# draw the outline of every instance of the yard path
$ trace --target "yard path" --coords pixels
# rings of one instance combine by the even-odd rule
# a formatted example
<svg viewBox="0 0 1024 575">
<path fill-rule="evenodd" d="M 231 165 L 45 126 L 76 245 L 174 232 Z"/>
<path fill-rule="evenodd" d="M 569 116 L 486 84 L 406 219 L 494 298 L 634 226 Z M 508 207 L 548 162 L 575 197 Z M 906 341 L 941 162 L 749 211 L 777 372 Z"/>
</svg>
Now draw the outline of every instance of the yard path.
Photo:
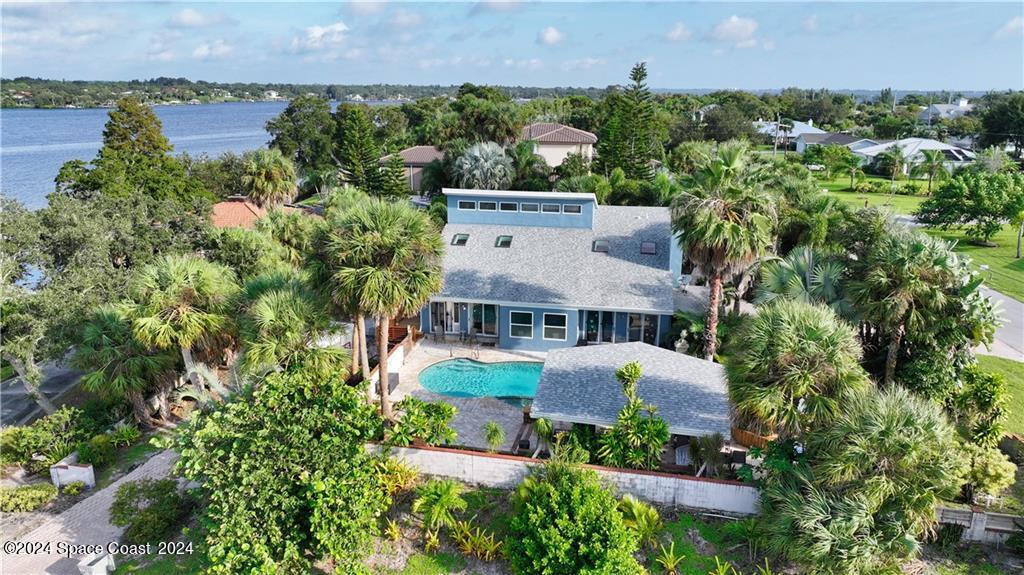
<svg viewBox="0 0 1024 575">
<path fill-rule="evenodd" d="M 111 524 L 109 510 L 116 491 L 125 482 L 148 478 L 163 478 L 167 476 L 178 457 L 174 451 L 166 450 L 152 457 L 145 463 L 112 484 L 51 519 L 17 540 L 41 543 L 50 543 L 50 553 L 31 555 L 10 555 L 5 552 L 0 556 L 0 573 L 7 575 L 37 575 L 41 574 L 62 575 L 75 575 L 79 573 L 77 564 L 86 554 L 59 554 L 57 547 L 60 542 L 77 545 L 106 545 L 119 539 L 124 529 Z"/>
</svg>

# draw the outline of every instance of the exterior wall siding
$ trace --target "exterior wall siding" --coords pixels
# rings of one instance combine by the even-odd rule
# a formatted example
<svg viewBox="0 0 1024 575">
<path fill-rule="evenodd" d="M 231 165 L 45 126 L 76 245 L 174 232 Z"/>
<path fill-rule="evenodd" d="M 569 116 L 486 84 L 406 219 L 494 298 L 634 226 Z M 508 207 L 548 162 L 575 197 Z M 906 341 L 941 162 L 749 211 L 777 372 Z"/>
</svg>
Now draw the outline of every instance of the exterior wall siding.
<svg viewBox="0 0 1024 575">
<path fill-rule="evenodd" d="M 578 340 L 579 324 L 579 310 L 573 309 L 534 308 L 527 305 L 500 306 L 498 313 L 499 321 L 499 347 L 507 349 L 516 349 L 528 351 L 547 351 L 553 349 L 575 346 Z M 543 336 L 543 318 L 545 314 L 566 315 L 566 336 L 564 340 L 546 340 Z M 512 312 L 523 312 L 532 313 L 533 327 L 533 337 L 528 339 L 511 336 L 511 323 L 510 318 Z"/>
<path fill-rule="evenodd" d="M 549 166 L 554 167 L 561 165 L 568 155 L 573 153 L 580 154 L 588 160 L 592 158 L 593 152 L 593 146 L 590 144 L 561 144 L 535 143 L 534 148 L 536 153 L 545 159 Z"/>
<path fill-rule="evenodd" d="M 572 228 L 592 228 L 595 205 L 590 199 L 575 200 L 571 199 L 551 199 L 547 200 L 525 197 L 518 197 L 509 191 L 507 198 L 498 199 L 493 197 L 475 196 L 447 196 L 448 222 L 454 224 L 472 224 Z M 576 205 L 581 206 L 581 214 L 572 214 L 533 212 L 513 212 L 466 210 L 460 210 L 457 205 L 461 201 L 482 202 L 504 202 L 546 204 Z"/>
</svg>

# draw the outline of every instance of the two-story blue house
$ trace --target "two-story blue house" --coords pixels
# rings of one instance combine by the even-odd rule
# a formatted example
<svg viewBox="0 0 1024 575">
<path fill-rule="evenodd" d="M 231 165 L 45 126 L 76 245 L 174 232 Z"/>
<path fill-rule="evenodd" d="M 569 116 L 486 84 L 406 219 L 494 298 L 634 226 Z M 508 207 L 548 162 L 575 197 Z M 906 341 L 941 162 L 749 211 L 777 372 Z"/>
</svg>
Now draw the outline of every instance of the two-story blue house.
<svg viewBox="0 0 1024 575">
<path fill-rule="evenodd" d="M 446 247 L 443 288 L 421 312 L 421 330 L 456 337 L 473 333 L 480 342 L 493 341 L 500 347 L 536 351 L 586 344 L 637 341 L 668 347 L 675 286 L 682 266 L 682 255 L 671 230 L 669 208 L 598 205 L 593 194 L 446 189 L 448 222 L 443 231 Z"/>
</svg>

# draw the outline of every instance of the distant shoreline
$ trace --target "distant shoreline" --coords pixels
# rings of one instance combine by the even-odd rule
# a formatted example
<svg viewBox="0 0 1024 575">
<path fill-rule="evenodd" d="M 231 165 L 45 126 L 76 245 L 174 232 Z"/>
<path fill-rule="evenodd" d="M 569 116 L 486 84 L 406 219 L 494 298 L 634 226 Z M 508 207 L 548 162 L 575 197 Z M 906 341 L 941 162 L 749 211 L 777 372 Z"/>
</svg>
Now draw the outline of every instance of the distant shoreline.
<svg viewBox="0 0 1024 575">
<path fill-rule="evenodd" d="M 200 106 L 228 104 L 290 103 L 291 99 L 283 98 L 276 99 L 242 100 L 232 100 L 197 102 L 193 103 L 176 101 L 158 102 L 146 102 L 148 106 L 175 107 Z M 33 106 L 5 105 L 0 106 L 0 110 L 86 110 L 109 109 L 113 107 L 112 105 L 85 105 L 47 106 Z M 344 100 L 328 100 L 333 105 L 344 103 L 355 104 L 363 104 L 373 106 L 393 105 L 397 106 L 413 101 L 404 99 L 400 100 L 395 99 L 381 100 L 354 100 L 346 99 Z"/>
</svg>

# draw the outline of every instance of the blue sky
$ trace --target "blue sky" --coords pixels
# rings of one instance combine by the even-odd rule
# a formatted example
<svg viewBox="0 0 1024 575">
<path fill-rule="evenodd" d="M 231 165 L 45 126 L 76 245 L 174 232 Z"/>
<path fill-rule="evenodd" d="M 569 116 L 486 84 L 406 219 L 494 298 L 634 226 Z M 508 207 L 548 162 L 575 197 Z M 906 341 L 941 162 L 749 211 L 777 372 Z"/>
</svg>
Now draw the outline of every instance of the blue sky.
<svg viewBox="0 0 1024 575">
<path fill-rule="evenodd" d="M 539 86 L 604 86 L 625 81 L 630 66 L 639 59 L 649 62 L 650 85 L 660 88 L 770 88 L 790 86 L 839 88 L 958 89 L 1024 89 L 1024 2 L 976 3 L 835 2 L 657 3 L 516 2 L 440 3 L 405 2 L 121 3 L 36 4 L 4 1 L 2 8 L 2 75 L 7 78 L 23 75 L 53 78 L 114 80 L 168 76 L 207 80 L 354 84 L 365 83 L 456 84 L 465 82 Z"/>
</svg>

